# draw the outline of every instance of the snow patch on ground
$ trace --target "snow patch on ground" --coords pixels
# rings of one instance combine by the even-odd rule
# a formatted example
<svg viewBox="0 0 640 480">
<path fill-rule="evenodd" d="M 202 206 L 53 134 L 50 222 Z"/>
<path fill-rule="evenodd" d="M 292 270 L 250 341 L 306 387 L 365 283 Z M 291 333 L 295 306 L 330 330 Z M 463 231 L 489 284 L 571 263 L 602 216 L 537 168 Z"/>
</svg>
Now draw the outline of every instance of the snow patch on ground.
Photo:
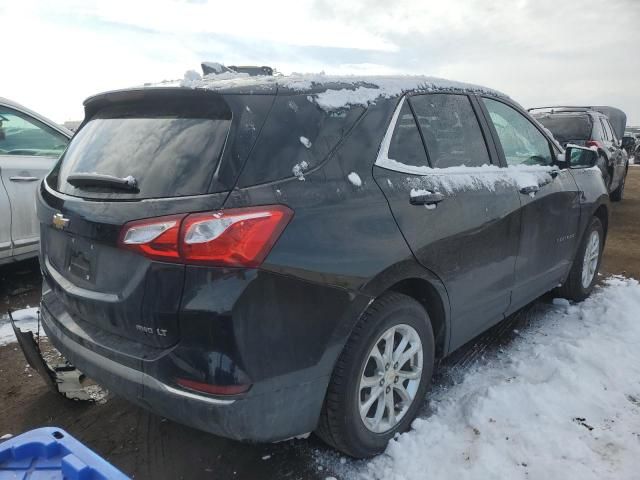
<svg viewBox="0 0 640 480">
<path fill-rule="evenodd" d="M 617 277 L 609 279 L 585 302 L 574 304 L 549 305 L 546 312 L 541 315 L 506 348 L 494 357 L 467 370 L 460 382 L 432 393 L 430 397 L 430 415 L 416 420 L 411 431 L 392 441 L 385 453 L 368 462 L 349 461 L 344 465 L 333 459 L 329 468 L 340 478 L 375 480 L 462 479 L 553 479 L 574 478 L 583 480 L 618 479 L 637 479 L 640 448 L 640 286 L 637 281 Z"/>
<path fill-rule="evenodd" d="M 348 179 L 354 186 L 358 187 L 362 186 L 362 181 L 360 176 L 355 172 L 352 172 L 348 174 Z"/>
<path fill-rule="evenodd" d="M 30 330 L 36 333 L 38 328 L 37 323 L 37 313 L 40 308 L 34 307 L 12 312 L 12 315 L 18 327 L 23 331 Z M 17 342 L 9 317 L 7 314 L 0 316 L 0 346 L 15 342 Z M 40 332 L 41 337 L 46 335 L 41 327 Z"/>
</svg>

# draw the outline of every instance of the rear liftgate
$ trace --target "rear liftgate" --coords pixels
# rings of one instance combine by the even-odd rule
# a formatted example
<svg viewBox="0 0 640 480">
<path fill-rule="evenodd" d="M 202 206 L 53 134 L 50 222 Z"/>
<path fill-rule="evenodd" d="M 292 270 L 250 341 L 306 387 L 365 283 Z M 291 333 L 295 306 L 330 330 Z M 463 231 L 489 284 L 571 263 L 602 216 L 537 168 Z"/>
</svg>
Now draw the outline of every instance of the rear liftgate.
<svg viewBox="0 0 640 480">
<path fill-rule="evenodd" d="M 7 312 L 20 347 L 29 365 L 40 374 L 49 388 L 69 399 L 77 401 L 85 401 L 94 402 L 100 399 L 103 395 L 96 395 L 95 386 L 83 386 L 86 381 L 85 375 L 67 361 L 52 365 L 45 359 L 40 348 L 40 313 L 38 309 L 37 317 L 38 330 L 35 337 L 32 331 L 28 330 L 23 332 L 16 324 L 11 311 Z"/>
</svg>

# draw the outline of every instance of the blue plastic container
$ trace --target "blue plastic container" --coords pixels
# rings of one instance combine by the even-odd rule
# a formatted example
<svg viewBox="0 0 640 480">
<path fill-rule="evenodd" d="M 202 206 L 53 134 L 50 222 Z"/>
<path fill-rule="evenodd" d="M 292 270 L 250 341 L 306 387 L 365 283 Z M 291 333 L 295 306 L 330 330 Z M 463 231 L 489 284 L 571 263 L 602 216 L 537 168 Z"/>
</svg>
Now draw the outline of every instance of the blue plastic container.
<svg viewBox="0 0 640 480">
<path fill-rule="evenodd" d="M 12 438 L 0 443 L 0 480 L 63 480 L 125 480 L 129 478 L 90 449 L 63 430 L 58 428 L 39 428 Z"/>
</svg>

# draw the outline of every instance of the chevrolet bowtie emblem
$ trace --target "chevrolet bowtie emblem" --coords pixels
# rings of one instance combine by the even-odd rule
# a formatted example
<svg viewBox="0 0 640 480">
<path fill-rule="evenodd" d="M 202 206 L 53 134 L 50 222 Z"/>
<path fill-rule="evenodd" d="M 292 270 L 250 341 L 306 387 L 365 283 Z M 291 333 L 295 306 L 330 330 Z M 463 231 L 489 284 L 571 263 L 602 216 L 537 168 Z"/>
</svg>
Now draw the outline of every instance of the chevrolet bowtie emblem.
<svg viewBox="0 0 640 480">
<path fill-rule="evenodd" d="M 60 230 L 62 230 L 66 227 L 67 227 L 69 223 L 69 219 L 64 217 L 61 213 L 58 213 L 54 214 L 52 222 L 54 227 Z"/>
</svg>

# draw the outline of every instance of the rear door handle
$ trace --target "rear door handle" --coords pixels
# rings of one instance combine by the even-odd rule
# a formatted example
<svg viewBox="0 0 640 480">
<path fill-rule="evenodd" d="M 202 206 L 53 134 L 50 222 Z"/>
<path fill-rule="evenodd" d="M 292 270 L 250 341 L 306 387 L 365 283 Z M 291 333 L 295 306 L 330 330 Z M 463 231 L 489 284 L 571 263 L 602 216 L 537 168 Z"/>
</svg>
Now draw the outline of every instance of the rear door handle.
<svg viewBox="0 0 640 480">
<path fill-rule="evenodd" d="M 10 176 L 10 181 L 17 182 L 31 182 L 36 181 L 39 179 L 37 177 L 27 176 L 12 176 L 11 178 Z"/>
<path fill-rule="evenodd" d="M 518 191 L 523 194 L 528 194 L 528 195 L 537 193 L 540 189 L 540 187 L 536 185 L 531 185 L 522 188 Z"/>
<path fill-rule="evenodd" d="M 438 203 L 444 200 L 445 196 L 440 193 L 426 193 L 428 194 L 416 195 L 410 197 L 410 203 L 413 205 L 433 205 Z"/>
</svg>

